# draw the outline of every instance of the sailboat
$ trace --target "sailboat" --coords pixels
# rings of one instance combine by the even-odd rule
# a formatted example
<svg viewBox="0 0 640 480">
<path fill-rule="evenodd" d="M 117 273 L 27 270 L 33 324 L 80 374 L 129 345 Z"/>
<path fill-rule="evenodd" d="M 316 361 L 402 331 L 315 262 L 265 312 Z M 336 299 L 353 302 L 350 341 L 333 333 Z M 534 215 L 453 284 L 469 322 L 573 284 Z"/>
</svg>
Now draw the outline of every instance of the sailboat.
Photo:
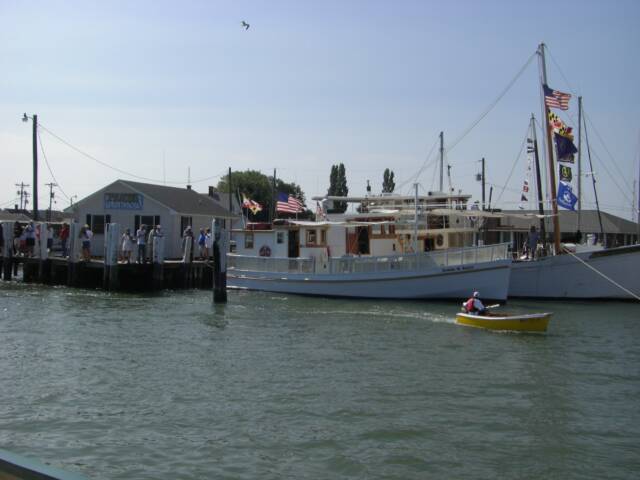
<svg viewBox="0 0 640 480">
<path fill-rule="evenodd" d="M 522 297 L 556 299 L 640 299 L 640 245 L 627 246 L 580 252 L 571 252 L 561 244 L 558 205 L 567 200 L 578 200 L 567 193 L 566 184 L 563 191 L 565 198 L 558 198 L 557 187 L 555 172 L 562 164 L 554 162 L 554 150 L 552 141 L 553 127 L 550 123 L 550 117 L 553 118 L 550 108 L 566 108 L 560 102 L 568 102 L 568 98 L 556 95 L 556 103 L 543 101 L 546 132 L 547 163 L 552 212 L 554 241 L 551 255 L 538 257 L 530 261 L 517 261 L 513 262 L 509 290 L 509 297 Z M 538 49 L 541 71 L 542 88 L 548 92 L 545 60 L 545 45 L 541 44 Z M 538 163 L 538 169 L 538 201 L 540 216 L 544 216 Z M 537 143 L 534 136 L 536 155 L 534 159 L 538 162 Z M 541 220 L 541 231 L 544 239 L 544 224 Z"/>
</svg>

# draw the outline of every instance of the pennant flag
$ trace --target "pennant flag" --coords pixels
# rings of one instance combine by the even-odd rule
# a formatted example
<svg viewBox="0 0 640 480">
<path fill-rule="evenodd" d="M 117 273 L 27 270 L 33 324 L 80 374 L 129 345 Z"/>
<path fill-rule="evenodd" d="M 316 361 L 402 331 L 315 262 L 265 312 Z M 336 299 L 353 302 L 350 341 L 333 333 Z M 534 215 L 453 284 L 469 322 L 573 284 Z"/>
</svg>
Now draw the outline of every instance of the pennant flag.
<svg viewBox="0 0 640 480">
<path fill-rule="evenodd" d="M 557 197 L 557 205 L 568 210 L 575 210 L 575 205 L 577 202 L 577 197 L 573 194 L 571 186 L 567 183 L 560 181 L 559 185 Z"/>
<path fill-rule="evenodd" d="M 277 200 L 276 207 L 277 212 L 294 213 L 298 213 L 304 211 L 304 205 L 299 200 L 292 196 L 285 193 L 279 192 Z"/>
<path fill-rule="evenodd" d="M 563 162 L 574 163 L 574 154 L 577 153 L 577 149 L 573 143 L 573 141 L 566 137 L 560 135 L 556 133 L 554 136 L 555 145 L 556 145 L 557 160 Z"/>
<path fill-rule="evenodd" d="M 572 170 L 570 166 L 566 165 L 559 165 L 559 173 L 560 181 L 568 183 L 571 183 L 572 179 Z"/>
<path fill-rule="evenodd" d="M 262 207 L 259 203 L 248 198 L 243 194 L 242 197 L 243 197 L 242 208 L 246 208 L 250 210 L 254 215 L 261 211 L 262 211 Z"/>
<path fill-rule="evenodd" d="M 557 108 L 563 110 L 568 110 L 569 106 L 569 102 L 571 95 L 566 93 L 551 89 L 547 85 L 543 85 L 544 92 L 545 104 L 548 108 Z"/>
</svg>

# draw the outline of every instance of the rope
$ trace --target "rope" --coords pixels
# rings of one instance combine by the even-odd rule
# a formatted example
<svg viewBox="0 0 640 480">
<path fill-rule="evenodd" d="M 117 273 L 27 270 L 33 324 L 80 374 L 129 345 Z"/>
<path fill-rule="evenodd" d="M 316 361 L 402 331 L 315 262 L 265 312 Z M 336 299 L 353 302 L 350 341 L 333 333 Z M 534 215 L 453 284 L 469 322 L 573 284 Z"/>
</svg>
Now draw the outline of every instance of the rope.
<svg viewBox="0 0 640 480">
<path fill-rule="evenodd" d="M 605 275 L 594 267 L 590 265 L 586 262 L 565 248 L 564 247 L 564 251 L 598 274 L 637 300 L 640 301 L 640 296 L 637 295 Z"/>
</svg>

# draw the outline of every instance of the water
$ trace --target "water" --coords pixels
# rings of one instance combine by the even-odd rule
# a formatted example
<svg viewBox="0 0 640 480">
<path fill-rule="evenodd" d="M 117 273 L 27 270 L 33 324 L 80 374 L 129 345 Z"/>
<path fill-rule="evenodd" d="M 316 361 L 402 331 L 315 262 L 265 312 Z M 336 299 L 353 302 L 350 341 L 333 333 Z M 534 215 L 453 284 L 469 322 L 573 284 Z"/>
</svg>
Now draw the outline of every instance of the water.
<svg viewBox="0 0 640 480">
<path fill-rule="evenodd" d="M 493 333 L 453 324 L 456 305 L 419 302 L 380 302 L 308 298 L 255 292 L 231 293 L 227 307 L 212 307 L 210 292 L 170 292 L 159 296 L 138 296 L 2 283 L 0 291 L 0 447 L 96 479 L 204 479 L 357 478 L 412 479 L 435 478 L 631 478 L 640 468 L 640 304 L 567 302 L 563 303 L 511 302 L 510 310 L 552 310 L 556 312 L 546 336 Z"/>
</svg>

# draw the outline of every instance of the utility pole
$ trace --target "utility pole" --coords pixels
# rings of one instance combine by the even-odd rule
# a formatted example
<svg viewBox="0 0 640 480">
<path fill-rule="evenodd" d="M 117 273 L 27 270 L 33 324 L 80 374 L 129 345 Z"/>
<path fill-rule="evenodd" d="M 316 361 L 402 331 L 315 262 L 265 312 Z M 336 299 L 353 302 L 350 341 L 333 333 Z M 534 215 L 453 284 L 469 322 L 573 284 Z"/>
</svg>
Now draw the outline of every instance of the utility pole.
<svg viewBox="0 0 640 480">
<path fill-rule="evenodd" d="M 481 160 L 482 169 L 481 173 L 482 191 L 482 209 L 484 212 L 485 208 L 485 159 L 484 156 Z"/>
<path fill-rule="evenodd" d="M 44 184 L 49 187 L 50 191 L 49 196 L 49 205 L 47 215 L 47 222 L 51 222 L 52 212 L 52 203 L 54 196 L 55 198 L 55 193 L 53 192 L 53 188 L 58 186 L 57 185 L 56 183 L 51 182 L 51 183 Z"/>
<path fill-rule="evenodd" d="M 443 137 L 443 133 L 441 130 L 440 135 L 440 170 L 439 187 L 439 191 L 442 192 L 443 190 L 443 170 L 444 150 Z"/>
<path fill-rule="evenodd" d="M 20 188 L 21 189 L 17 191 L 17 193 L 20 197 L 20 210 L 24 209 L 26 205 L 25 201 L 27 196 L 28 196 L 28 192 L 25 189 L 25 187 L 29 187 L 30 185 L 23 182 L 22 182 L 18 184 L 16 182 L 15 186 Z"/>
</svg>

